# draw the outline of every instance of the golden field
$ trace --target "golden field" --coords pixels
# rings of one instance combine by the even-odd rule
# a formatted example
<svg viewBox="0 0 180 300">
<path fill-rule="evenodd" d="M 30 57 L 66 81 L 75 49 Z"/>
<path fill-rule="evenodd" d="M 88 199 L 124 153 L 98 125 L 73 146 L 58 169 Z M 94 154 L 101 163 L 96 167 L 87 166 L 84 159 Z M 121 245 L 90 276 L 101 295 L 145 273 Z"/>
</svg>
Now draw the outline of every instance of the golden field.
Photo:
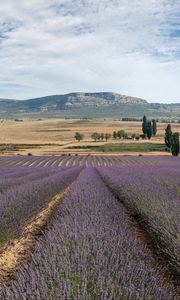
<svg viewBox="0 0 180 300">
<path fill-rule="evenodd" d="M 90 149 L 66 149 L 67 147 L 82 146 L 94 146 L 106 144 L 106 142 L 95 142 L 91 139 L 91 135 L 93 132 L 104 133 L 113 133 L 113 131 L 124 130 L 130 134 L 134 133 L 137 134 L 141 134 L 141 122 L 125 122 L 113 120 L 105 120 L 101 119 L 93 120 L 49 119 L 43 120 L 24 120 L 22 121 L 6 120 L 0 123 L 1 128 L 0 143 L 3 148 L 1 151 L 1 155 L 12 155 L 32 153 L 34 155 L 57 155 L 70 153 L 73 154 L 77 153 L 81 154 L 94 153 L 94 150 Z M 107 143 L 115 144 L 124 143 L 153 143 L 164 144 L 164 131 L 167 125 L 164 123 L 157 123 L 158 129 L 157 136 L 152 138 L 151 140 L 140 141 L 126 140 L 115 140 L 111 138 Z M 77 131 L 84 134 L 84 140 L 80 142 L 75 142 L 74 135 Z M 172 124 L 172 130 L 180 133 L 180 124 Z M 10 144 L 18 146 L 18 149 L 11 149 L 5 146 Z M 147 153 L 145 154 L 154 154 L 153 152 Z M 155 154 L 165 154 L 156 152 Z M 138 154 L 132 152 L 129 154 Z M 103 154 L 99 152 L 96 154 Z"/>
</svg>

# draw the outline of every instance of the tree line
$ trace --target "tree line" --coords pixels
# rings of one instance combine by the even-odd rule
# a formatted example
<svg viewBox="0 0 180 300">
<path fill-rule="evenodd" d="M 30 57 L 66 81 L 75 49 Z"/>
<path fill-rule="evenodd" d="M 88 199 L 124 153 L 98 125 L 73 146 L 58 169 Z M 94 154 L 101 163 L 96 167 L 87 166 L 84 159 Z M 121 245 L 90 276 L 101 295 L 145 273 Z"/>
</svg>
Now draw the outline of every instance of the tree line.
<svg viewBox="0 0 180 300">
<path fill-rule="evenodd" d="M 139 140 L 142 135 L 133 134 L 129 135 L 128 133 L 123 130 L 118 130 L 120 131 L 113 131 L 113 133 L 101 133 L 95 132 L 91 134 L 91 137 L 95 142 L 100 141 L 107 141 L 111 138 L 116 139 L 134 139 Z M 74 138 L 78 141 L 80 141 L 84 139 L 84 134 L 80 133 L 81 132 L 76 132 L 74 136 Z"/>
<path fill-rule="evenodd" d="M 180 151 L 180 146 L 179 133 L 177 132 L 173 133 L 172 130 L 171 126 L 172 125 L 168 124 L 166 129 L 165 130 L 165 134 L 164 141 L 167 148 L 167 150 L 171 151 L 172 155 L 174 156 L 178 156 Z M 152 121 L 148 120 L 146 116 L 143 117 L 142 127 L 142 131 L 144 135 L 145 138 L 151 139 L 152 136 L 156 136 L 157 132 L 157 122 L 154 118 Z"/>
<path fill-rule="evenodd" d="M 106 141 L 112 137 L 112 134 L 108 133 L 100 133 L 94 132 L 93 134 L 92 132 L 91 138 L 95 141 L 102 141 L 106 140 Z M 80 133 L 81 132 L 76 132 L 74 138 L 78 141 L 80 141 L 84 139 L 84 134 Z"/>
<path fill-rule="evenodd" d="M 153 120 L 148 120 L 146 116 L 143 117 L 142 127 L 142 131 L 144 135 L 145 138 L 151 139 L 152 136 L 156 136 L 157 132 L 157 122 L 154 118 Z"/>
<path fill-rule="evenodd" d="M 115 139 L 134 139 L 139 140 L 140 138 L 145 139 L 150 139 L 155 136 L 157 135 L 157 120 L 153 119 L 149 121 L 145 115 L 142 120 L 142 134 L 139 135 L 135 134 L 128 135 L 128 133 L 123 130 L 113 131 L 113 133 L 112 134 L 108 133 L 100 133 L 96 132 L 92 133 L 91 137 L 95 142 L 98 141 L 107 141 L 112 137 Z M 172 151 L 171 152 L 173 156 L 178 156 L 180 151 L 180 146 L 179 133 L 177 132 L 172 132 L 171 126 L 169 123 L 166 128 L 165 131 L 164 141 L 168 151 Z M 74 138 L 78 141 L 80 141 L 84 139 L 84 134 L 80 133 L 81 132 L 76 132 Z"/>
</svg>

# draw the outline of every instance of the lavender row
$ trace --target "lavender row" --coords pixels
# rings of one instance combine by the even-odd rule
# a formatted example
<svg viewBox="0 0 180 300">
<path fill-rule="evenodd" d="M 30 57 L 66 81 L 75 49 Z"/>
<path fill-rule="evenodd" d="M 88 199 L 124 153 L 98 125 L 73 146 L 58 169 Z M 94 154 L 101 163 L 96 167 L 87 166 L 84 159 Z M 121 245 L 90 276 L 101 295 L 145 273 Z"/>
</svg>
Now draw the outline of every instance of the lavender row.
<svg viewBox="0 0 180 300">
<path fill-rule="evenodd" d="M 174 274 L 179 277 L 180 275 L 180 241 L 179 237 L 180 231 L 180 188 L 179 190 L 180 182 L 180 169 L 178 164 L 175 165 L 170 163 L 168 166 L 148 167 L 135 166 L 130 168 L 124 167 L 120 169 L 112 167 L 108 168 L 104 168 L 102 167 L 98 169 L 101 175 L 106 183 L 117 197 L 124 202 L 124 203 L 129 209 L 133 218 L 134 217 L 143 220 L 147 231 L 156 247 L 159 254 L 164 254 Z"/>
<path fill-rule="evenodd" d="M 103 183 L 96 171 L 87 167 L 73 185 L 64 199 L 59 206 L 53 219 L 52 224 L 44 234 L 36 243 L 34 252 L 29 255 L 25 264 L 19 271 L 14 274 L 15 278 L 8 285 L 4 285 L 1 296 L 1 300 L 11 300 L 15 299 L 22 300 L 28 299 L 33 300 L 90 299 L 110 300 L 115 299 L 134 299 L 163 300 L 178 299 L 173 289 L 165 284 L 162 275 L 162 269 L 159 269 L 146 247 L 142 245 L 136 237 L 135 229 L 130 225 L 129 220 L 120 204 L 113 196 Z"/>
<path fill-rule="evenodd" d="M 46 205 L 54 195 L 60 192 L 73 182 L 79 173 L 81 169 L 78 167 L 69 169 L 61 171 L 52 175 L 50 170 L 49 176 L 43 177 L 39 179 L 20 185 L 16 187 L 9 188 L 6 192 L 1 194 L 0 199 L 0 212 L 1 216 L 0 221 L 0 226 L 1 230 L 0 235 L 0 246 L 1 248 L 6 245 L 7 242 L 13 238 L 17 237 L 21 232 L 22 226 L 26 225 L 32 217 L 36 215 L 42 207 Z"/>
<path fill-rule="evenodd" d="M 29 168 L 24 168 L 18 169 L 18 167 L 14 168 L 10 167 L 0 167 L 0 178 L 1 178 L 7 179 L 14 178 L 14 175 L 19 178 L 25 175 L 27 175 L 31 173 L 31 169 Z M 16 171 L 19 170 L 19 172 Z"/>
<path fill-rule="evenodd" d="M 43 178 L 54 174 L 64 170 L 65 168 L 39 168 L 41 167 L 35 168 L 34 168 L 14 167 L 16 168 L 11 168 L 12 172 L 8 170 L 4 169 L 0 169 L 0 192 L 4 192 L 9 188 L 10 188 L 31 182 L 38 179 L 42 179 Z"/>
<path fill-rule="evenodd" d="M 5 192 L 8 188 L 12 188 L 14 186 L 18 186 L 21 184 L 27 183 L 27 182 L 35 180 L 42 177 L 48 176 L 50 170 L 45 170 L 37 168 L 29 169 L 31 168 L 26 169 L 18 167 L 11 169 L 14 171 L 12 172 L 7 172 L 7 170 L 5 168 L 1 174 L 0 172 L 0 192 Z M 51 174 L 55 173 L 55 170 L 53 170 L 52 169 Z"/>
</svg>

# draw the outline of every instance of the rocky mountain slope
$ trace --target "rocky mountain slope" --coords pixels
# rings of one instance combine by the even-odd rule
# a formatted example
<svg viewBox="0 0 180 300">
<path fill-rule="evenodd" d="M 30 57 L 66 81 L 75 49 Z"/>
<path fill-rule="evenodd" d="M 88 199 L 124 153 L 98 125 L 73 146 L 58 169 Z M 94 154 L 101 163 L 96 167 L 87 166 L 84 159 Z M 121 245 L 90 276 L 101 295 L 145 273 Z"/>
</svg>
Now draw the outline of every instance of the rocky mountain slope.
<svg viewBox="0 0 180 300">
<path fill-rule="evenodd" d="M 149 104 L 146 100 L 134 97 L 107 92 L 99 92 L 97 93 L 71 93 L 63 95 L 56 95 L 26 100 L 16 100 L 0 99 L 0 117 L 3 118 L 12 117 L 10 118 L 19 117 L 78 117 L 76 118 L 85 117 L 140 117 L 144 114 L 160 117 L 160 116 L 169 117 L 172 112 L 180 117 L 180 105 L 175 105 Z"/>
</svg>

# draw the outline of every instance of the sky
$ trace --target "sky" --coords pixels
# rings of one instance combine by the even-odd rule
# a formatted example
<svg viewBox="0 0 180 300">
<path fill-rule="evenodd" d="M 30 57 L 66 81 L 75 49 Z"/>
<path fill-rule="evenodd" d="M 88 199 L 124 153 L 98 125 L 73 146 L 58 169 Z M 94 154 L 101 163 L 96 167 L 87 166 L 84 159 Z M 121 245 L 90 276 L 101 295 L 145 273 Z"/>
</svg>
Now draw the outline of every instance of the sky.
<svg viewBox="0 0 180 300">
<path fill-rule="evenodd" d="M 151 102 L 180 102 L 180 0 L 53 0 L 0 0 L 0 98 L 20 99 L 28 99 L 47 95 L 62 94 L 73 92 L 113 92 L 143 98 Z"/>
</svg>

